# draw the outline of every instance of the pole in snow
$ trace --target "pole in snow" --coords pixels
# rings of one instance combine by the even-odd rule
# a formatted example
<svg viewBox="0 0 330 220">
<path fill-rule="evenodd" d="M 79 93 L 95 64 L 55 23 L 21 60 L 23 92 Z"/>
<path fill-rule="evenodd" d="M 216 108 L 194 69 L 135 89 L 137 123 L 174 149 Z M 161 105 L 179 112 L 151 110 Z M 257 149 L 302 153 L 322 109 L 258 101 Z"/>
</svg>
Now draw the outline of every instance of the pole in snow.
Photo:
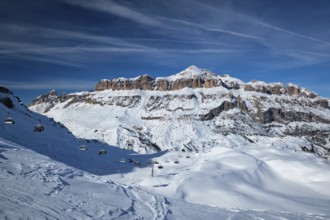
<svg viewBox="0 0 330 220">
<path fill-rule="evenodd" d="M 151 161 L 151 176 L 154 177 L 154 161 Z"/>
</svg>

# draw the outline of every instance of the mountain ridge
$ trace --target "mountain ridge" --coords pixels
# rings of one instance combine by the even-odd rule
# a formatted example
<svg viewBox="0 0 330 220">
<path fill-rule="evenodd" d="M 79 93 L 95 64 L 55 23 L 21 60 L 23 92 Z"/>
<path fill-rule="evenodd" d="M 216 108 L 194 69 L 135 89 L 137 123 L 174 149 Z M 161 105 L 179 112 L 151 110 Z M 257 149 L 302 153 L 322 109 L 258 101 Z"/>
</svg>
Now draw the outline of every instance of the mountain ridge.
<svg viewBox="0 0 330 220">
<path fill-rule="evenodd" d="M 257 141 L 257 136 L 278 137 L 278 138 L 295 137 L 301 139 L 306 143 L 298 150 L 307 149 L 324 158 L 329 158 L 330 146 L 330 116 L 329 99 L 321 97 L 310 90 L 291 84 L 284 86 L 280 83 L 267 83 L 259 81 L 244 82 L 228 75 L 221 76 L 193 66 L 167 78 L 152 78 L 146 75 L 131 79 L 124 79 L 105 81 L 101 80 L 93 92 L 81 92 L 63 95 L 47 94 L 39 97 L 32 102 L 29 108 L 34 111 L 47 115 L 65 124 L 78 136 L 102 140 L 110 144 L 144 153 L 153 152 L 161 150 L 201 150 L 204 145 L 211 147 L 214 140 L 222 143 L 226 146 L 235 146 L 235 138 Z M 110 89 L 100 89 L 100 82 L 106 83 Z M 165 82 L 166 86 L 160 89 L 161 82 Z"/>
<path fill-rule="evenodd" d="M 244 89 L 244 91 L 252 91 L 270 94 L 275 94 L 280 95 L 284 94 L 293 95 L 300 95 L 312 98 L 318 97 L 319 95 L 307 89 L 301 87 L 292 83 L 288 83 L 285 87 L 282 83 L 268 83 L 261 81 L 253 80 L 247 83 L 232 77 L 227 74 L 221 75 L 217 75 L 214 73 L 205 69 L 201 69 L 193 65 L 178 73 L 167 77 L 158 77 L 154 78 L 147 74 L 141 75 L 134 78 L 120 78 L 109 80 L 111 79 L 103 79 L 99 81 L 95 87 L 96 92 L 110 89 L 115 90 L 131 90 L 135 89 L 144 90 L 155 90 L 164 91 L 179 90 L 185 88 L 210 88 L 222 86 L 228 89 Z"/>
</svg>

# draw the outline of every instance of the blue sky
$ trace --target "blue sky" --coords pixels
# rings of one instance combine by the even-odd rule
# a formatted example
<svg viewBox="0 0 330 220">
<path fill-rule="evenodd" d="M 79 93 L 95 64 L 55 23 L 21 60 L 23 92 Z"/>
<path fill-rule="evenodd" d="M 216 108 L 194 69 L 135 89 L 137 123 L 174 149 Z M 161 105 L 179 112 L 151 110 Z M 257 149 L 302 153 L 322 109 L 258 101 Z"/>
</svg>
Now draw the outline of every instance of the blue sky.
<svg viewBox="0 0 330 220">
<path fill-rule="evenodd" d="M 326 0 L 243 0 L 224 0 L 220 1 L 204 0 L 141 0 L 137 1 L 123 0 L 35 0 L 31 1 L 21 0 L 1 0 L 0 8 L 0 84 L 9 88 L 27 104 L 35 97 L 52 89 L 62 92 L 69 92 L 85 90 L 93 90 L 96 83 L 102 78 L 133 77 L 143 74 L 148 74 L 154 77 L 172 75 L 191 65 L 208 69 L 219 74 L 228 74 L 246 81 L 255 79 L 271 82 L 295 83 L 315 91 L 324 97 L 330 97 L 330 9 L 330 2 Z"/>
</svg>

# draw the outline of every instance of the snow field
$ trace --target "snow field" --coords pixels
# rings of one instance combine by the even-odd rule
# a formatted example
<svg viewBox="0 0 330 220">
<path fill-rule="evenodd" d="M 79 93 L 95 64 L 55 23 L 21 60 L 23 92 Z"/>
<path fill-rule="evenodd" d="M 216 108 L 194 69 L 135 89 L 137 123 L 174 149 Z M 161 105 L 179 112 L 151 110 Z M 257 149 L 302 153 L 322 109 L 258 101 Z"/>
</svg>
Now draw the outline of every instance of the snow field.
<svg viewBox="0 0 330 220">
<path fill-rule="evenodd" d="M 92 174 L 58 162 L 4 139 L 0 138 L 0 210 L 0 218 L 5 219 L 108 219 L 189 219 L 287 219 L 329 219 L 329 214 L 301 213 L 281 211 L 260 210 L 228 209 L 218 208 L 208 205 L 200 205 L 187 202 L 182 199 L 173 199 L 164 197 L 152 192 L 147 187 L 137 186 L 128 186 L 124 184 L 114 182 L 110 176 L 101 176 Z M 147 168 L 135 170 L 132 174 L 139 175 Z M 170 159 L 167 154 L 157 159 Z M 189 162 L 179 168 L 185 170 Z M 145 180 L 150 183 L 156 178 Z M 208 195 L 198 196 L 202 199 Z M 197 190 L 194 188 L 188 195 Z M 179 171 L 177 175 L 181 175 L 183 171 Z M 165 188 L 159 185 L 158 189 Z M 158 177 L 163 174 L 157 173 Z"/>
<path fill-rule="evenodd" d="M 198 152 L 180 151 L 184 145 L 194 147 L 197 143 L 189 143 L 187 139 L 182 139 L 181 144 L 175 143 L 179 151 L 165 151 L 155 154 L 139 154 L 90 140 L 77 139 L 64 127 L 43 116 L 33 113 L 18 105 L 15 109 L 8 109 L 0 104 L 0 118 L 5 119 L 8 113 L 15 121 L 15 125 L 0 124 L 0 219 L 16 219 L 23 218 L 40 219 L 44 218 L 57 219 L 201 219 L 330 219 L 329 207 L 330 201 L 328 186 L 330 182 L 329 162 L 319 158 L 312 154 L 298 151 L 301 144 L 306 144 L 302 139 L 292 138 L 270 138 L 262 136 L 251 136 L 250 138 L 259 142 L 250 145 L 240 136 L 232 134 L 227 137 L 220 135 L 215 138 L 204 138 L 200 143 L 205 142 L 204 153 L 202 149 L 202 145 L 198 145 Z M 207 127 L 196 126 L 195 131 L 186 129 L 186 123 L 168 124 L 167 132 L 175 126 L 198 138 L 207 136 Z M 33 125 L 41 123 L 46 127 L 44 132 L 33 132 Z M 154 177 L 151 177 L 151 167 L 147 165 L 150 160 L 158 161 L 154 168 Z M 127 112 L 117 112 L 110 115 L 123 114 L 121 120 L 128 122 Z M 99 149 L 107 149 L 107 155 L 98 156 Z M 87 151 L 80 151 L 79 146 L 83 144 L 87 146 Z M 128 160 L 140 161 L 141 166 L 136 166 Z M 85 117 L 86 123 L 93 121 Z M 126 162 L 120 162 L 120 158 L 124 158 Z M 175 137 L 181 138 L 178 132 Z M 139 125 L 138 120 L 133 122 Z M 163 168 L 159 169 L 160 164 Z"/>
<path fill-rule="evenodd" d="M 213 147 L 211 151 L 204 154 L 168 152 L 156 160 L 165 167 L 161 169 L 155 168 L 155 176 L 151 178 L 151 168 L 138 169 L 133 173 L 129 173 L 122 177 L 115 174 L 110 177 L 122 183 L 135 185 L 164 196 L 197 204 L 209 205 L 224 208 L 233 208 L 251 210 L 272 210 L 277 212 L 310 213 L 320 213 L 328 215 L 330 199 L 329 192 L 326 188 L 330 181 L 329 163 L 310 154 L 297 152 L 290 149 L 284 150 L 279 146 L 264 147 L 251 145 L 234 148 Z M 179 164 L 174 164 L 174 160 L 179 160 Z M 186 158 L 187 154 L 191 158 Z"/>
</svg>

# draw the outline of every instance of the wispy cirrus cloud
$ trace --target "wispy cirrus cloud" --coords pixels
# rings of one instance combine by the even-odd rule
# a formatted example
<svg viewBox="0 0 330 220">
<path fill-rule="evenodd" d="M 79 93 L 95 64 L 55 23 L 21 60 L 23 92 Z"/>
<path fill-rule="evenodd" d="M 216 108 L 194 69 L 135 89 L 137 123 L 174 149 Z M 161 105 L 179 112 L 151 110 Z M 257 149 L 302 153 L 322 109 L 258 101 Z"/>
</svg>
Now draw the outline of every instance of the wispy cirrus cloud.
<svg viewBox="0 0 330 220">
<path fill-rule="evenodd" d="M 71 31 L 54 29 L 34 26 L 4 25 L 0 25 L 0 30 L 13 35 L 14 36 L 23 36 L 25 38 L 11 41 L 11 39 L 1 40 L 0 38 L 0 57 L 11 59 L 16 58 L 55 64 L 82 68 L 87 63 L 92 60 L 88 52 L 102 52 L 100 48 L 107 48 L 103 52 L 113 52 L 121 53 L 140 52 L 147 51 L 148 47 L 141 44 L 138 44 L 115 37 L 98 35 L 76 31 Z"/>
<path fill-rule="evenodd" d="M 220 8 L 212 6 L 200 1 L 191 1 L 190 9 L 193 13 L 194 20 L 184 19 L 176 17 L 163 17 L 147 13 L 143 13 L 139 11 L 117 3 L 113 1 L 99 0 L 94 4 L 86 0 L 81 1 L 75 0 L 60 0 L 69 4 L 73 4 L 80 7 L 87 8 L 115 15 L 149 26 L 155 26 L 167 30 L 170 35 L 179 39 L 181 35 L 189 39 L 189 32 L 194 32 L 196 37 L 203 37 L 203 40 L 212 41 L 212 39 L 219 39 L 228 45 L 231 43 L 237 43 L 232 39 L 228 40 L 220 36 L 211 37 L 200 32 L 204 32 L 216 33 L 253 41 L 261 45 L 265 46 L 271 51 L 275 49 L 277 53 L 283 48 L 283 54 L 288 51 L 284 48 L 289 44 L 292 48 L 296 44 L 296 40 L 302 39 L 330 46 L 329 42 L 304 34 L 273 25 L 256 17 L 241 13 L 230 8 Z M 202 14 L 205 19 L 198 19 L 198 15 L 195 12 Z M 298 56 L 290 56 L 295 59 L 304 58 Z M 313 51 L 313 47 L 303 49 Z M 209 16 L 213 18 L 210 21 L 206 18 Z M 176 30 L 173 34 L 169 30 Z M 244 48 L 242 46 L 241 51 L 245 52 Z M 200 33 L 196 34 L 197 29 Z M 305 58 L 300 61 L 304 62 Z M 298 47 L 292 49 L 298 49 Z"/>
<path fill-rule="evenodd" d="M 158 18 L 160 19 L 168 22 L 175 23 L 176 25 L 180 24 L 181 25 L 188 26 L 192 28 L 197 28 L 203 31 L 211 32 L 215 32 L 229 35 L 237 37 L 251 39 L 256 40 L 260 40 L 260 38 L 256 36 L 248 34 L 241 32 L 234 31 L 229 29 L 222 28 L 214 26 L 210 26 L 210 24 L 204 23 L 200 24 L 195 22 L 191 22 L 186 20 L 179 19 L 167 18 L 161 17 L 163 18 Z"/>
<path fill-rule="evenodd" d="M 99 35 L 78 31 L 58 29 L 41 27 L 32 25 L 26 26 L 10 24 L 5 25 L 0 25 L 0 29 L 11 32 L 16 35 L 23 35 L 31 37 L 36 37 L 44 39 L 57 40 L 55 41 L 63 40 L 67 41 L 72 40 L 81 40 L 85 42 L 94 44 L 96 43 L 116 46 L 127 47 L 135 47 L 139 48 L 146 47 L 140 44 L 136 44 L 124 39 L 107 35 Z M 7 45 L 11 45 L 9 41 Z M 7 44 L 0 44 L 3 46 Z"/>
<path fill-rule="evenodd" d="M 97 52 L 120 53 L 144 53 L 165 52 L 169 52 L 176 53 L 180 52 L 187 53 L 199 53 L 203 52 L 212 53 L 223 53 L 238 52 L 234 49 L 222 48 L 197 48 L 199 49 L 191 48 L 177 48 L 179 49 L 171 48 L 149 47 L 127 47 L 105 46 L 95 46 L 79 45 L 70 47 L 62 46 L 54 47 L 50 47 L 46 45 L 34 44 L 29 44 L 10 42 L 6 42 L 0 41 L 0 45 L 10 46 L 5 49 L 0 49 L 0 55 L 11 55 L 16 56 L 24 54 L 35 55 L 46 55 L 50 56 L 61 55 L 65 54 L 69 60 L 71 54 L 80 54 L 84 52 Z"/>
<path fill-rule="evenodd" d="M 281 52 L 285 52 L 287 56 L 289 56 L 302 60 L 307 64 L 305 65 L 311 64 L 315 64 L 320 62 L 321 61 L 325 61 L 330 59 L 330 54 L 313 52 L 300 50 L 287 50 Z"/>
<path fill-rule="evenodd" d="M 113 15 L 132 21 L 143 26 L 146 33 L 155 36 L 144 40 L 127 34 L 128 37 L 114 37 L 110 31 L 106 31 L 91 29 L 78 30 L 79 27 L 68 30 L 29 25 L 0 25 L 0 29 L 7 30 L 14 34 L 28 37 L 33 40 L 20 39 L 13 41 L 7 39 L 0 41 L 0 56 L 5 57 L 14 57 L 69 66 L 82 67 L 91 60 L 90 52 L 94 54 L 93 59 L 102 59 L 103 55 L 117 56 L 129 54 L 135 55 L 168 54 L 175 56 L 182 54 L 220 54 L 227 53 L 226 59 L 237 59 L 238 55 L 243 56 L 247 53 L 273 57 L 282 58 L 284 67 L 289 62 L 298 65 L 307 65 L 330 60 L 326 55 L 330 51 L 319 46 L 329 46 L 328 42 L 308 35 L 276 26 L 257 17 L 242 13 L 234 8 L 224 8 L 211 6 L 201 1 L 191 0 L 187 10 L 180 15 L 173 13 L 171 7 L 165 8 L 172 16 L 158 15 L 148 8 L 136 7 L 119 1 L 107 0 L 56 0 L 62 3 Z M 320 56 L 316 54 L 321 52 L 326 56 Z M 134 25 L 129 27 L 134 29 Z"/>
<path fill-rule="evenodd" d="M 11 89 L 30 90 L 42 90 L 51 88 L 65 90 L 89 90 L 93 88 L 94 88 L 96 82 L 91 80 L 86 80 L 68 79 L 70 78 L 66 79 L 62 78 L 64 79 L 48 80 L 40 80 L 33 82 L 21 81 L 17 80 L 13 81 L 0 81 L 0 84 L 7 87 Z"/>
<path fill-rule="evenodd" d="M 66 3 L 75 5 L 81 7 L 95 10 L 119 16 L 133 21 L 139 23 L 150 26 L 154 26 L 165 29 L 170 30 L 175 30 L 180 32 L 184 32 L 181 26 L 188 26 L 192 28 L 197 28 L 203 31 L 212 32 L 216 32 L 231 35 L 237 37 L 252 39 L 260 39 L 256 36 L 255 36 L 241 32 L 239 32 L 228 29 L 211 26 L 209 24 L 205 23 L 200 24 L 196 22 L 191 22 L 187 20 L 165 17 L 157 16 L 149 14 L 143 14 L 143 13 L 125 6 L 121 5 L 110 0 L 97 0 L 92 2 L 87 0 L 59 0 Z"/>
<path fill-rule="evenodd" d="M 142 13 L 132 9 L 128 7 L 126 7 L 115 2 L 110 0 L 96 0 L 92 1 L 88 0 L 59 0 L 68 4 L 74 5 L 85 8 L 99 11 L 111 14 L 128 19 L 141 24 L 146 25 L 157 26 L 162 25 L 162 23 L 153 18 Z"/>
<path fill-rule="evenodd" d="M 82 65 L 82 60 L 86 60 L 81 58 L 80 62 L 77 61 L 78 58 L 75 56 L 74 58 L 70 58 L 70 56 L 66 56 L 65 58 L 61 58 L 64 56 L 56 55 L 49 56 L 39 55 L 33 55 L 29 54 L 27 55 L 17 54 L 13 54 L 15 55 L 11 55 L 10 58 L 15 59 L 20 59 L 25 60 L 38 62 L 45 63 L 54 64 L 62 66 L 72 67 L 79 68 L 83 68 L 85 67 L 83 63 Z M 1 53 L 0 55 L 1 57 Z"/>
<path fill-rule="evenodd" d="M 79 31 L 64 30 L 34 26 L 23 26 L 11 24 L 6 25 L 0 25 L 0 29 L 18 36 L 26 36 L 23 40 L 18 41 L 0 40 L 0 56 L 12 58 L 17 58 L 29 60 L 75 67 L 83 68 L 85 63 L 91 61 L 90 53 L 119 55 L 122 54 L 149 54 L 156 53 L 187 54 L 210 53 L 235 53 L 239 49 L 230 47 L 224 43 L 201 41 L 191 41 L 195 44 L 209 44 L 217 47 L 186 47 L 186 44 L 189 43 L 189 39 L 184 41 L 179 39 L 173 39 L 171 40 L 184 46 L 182 48 L 170 47 L 159 44 L 156 46 L 147 44 L 153 40 L 140 41 L 139 38 L 130 38 L 124 39 L 116 37 L 92 34 Z M 24 42 L 25 38 L 35 39 L 36 40 Z"/>
<path fill-rule="evenodd" d="M 307 34 L 299 33 L 295 31 L 274 25 L 255 16 L 249 15 L 236 10 L 232 7 L 227 7 L 221 8 L 215 7 L 204 2 L 198 1 L 193 2 L 200 8 L 204 8 L 204 10 L 220 15 L 220 17 L 226 21 L 230 21 L 232 25 L 239 24 L 245 24 L 241 27 L 247 27 L 248 32 L 244 31 L 246 33 L 252 33 L 259 34 L 263 32 L 266 32 L 270 30 L 277 32 L 279 32 L 312 41 L 320 43 L 327 45 L 330 45 L 330 42 L 310 36 Z M 255 38 L 261 40 L 262 36 Z M 261 28 L 261 32 L 259 31 Z"/>
<path fill-rule="evenodd" d="M 324 44 L 328 46 L 330 46 L 330 42 L 319 39 L 303 34 L 299 33 L 279 27 L 272 25 L 271 24 L 260 21 L 257 20 L 250 17 L 247 18 L 249 19 L 257 24 L 265 27 L 268 28 L 272 29 L 276 31 L 285 33 L 294 36 L 305 39 L 316 42 Z M 244 16 L 245 19 L 248 16 Z"/>
</svg>

